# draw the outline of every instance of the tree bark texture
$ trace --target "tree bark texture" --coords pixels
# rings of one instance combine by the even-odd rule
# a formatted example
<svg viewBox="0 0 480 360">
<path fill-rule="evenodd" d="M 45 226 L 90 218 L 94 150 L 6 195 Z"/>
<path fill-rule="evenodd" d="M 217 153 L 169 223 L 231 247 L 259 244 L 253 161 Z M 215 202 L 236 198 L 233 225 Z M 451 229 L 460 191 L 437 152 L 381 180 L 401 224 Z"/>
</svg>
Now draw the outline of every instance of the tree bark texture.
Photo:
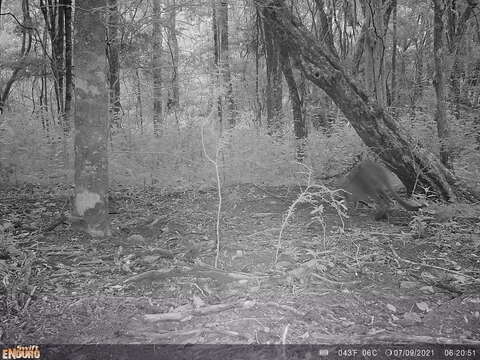
<svg viewBox="0 0 480 360">
<path fill-rule="evenodd" d="M 283 0 L 255 0 L 263 10 L 265 20 L 282 38 L 282 43 L 289 47 L 289 53 L 298 55 L 295 63 L 304 73 L 307 78 L 325 91 L 341 110 L 367 146 L 385 161 L 386 165 L 402 180 L 408 191 L 412 191 L 418 183 L 429 188 L 443 199 L 455 199 L 455 194 L 453 189 L 456 179 L 437 159 L 434 155 L 416 143 L 407 130 L 395 122 L 393 118 L 373 101 L 347 74 L 345 70 L 334 57 L 319 44 L 303 26 L 297 18 L 292 15 Z"/>
<path fill-rule="evenodd" d="M 75 75 L 77 80 L 75 90 L 75 136 L 74 140 L 75 162 L 75 194 L 73 208 L 73 225 L 93 236 L 102 237 L 110 235 L 110 228 L 108 212 L 108 156 L 107 149 L 109 124 L 108 119 L 108 93 L 106 84 L 105 35 L 104 17 L 102 12 L 106 4 L 106 0 L 76 0 L 75 19 L 74 23 L 75 33 L 74 51 L 75 55 Z"/>
<path fill-rule="evenodd" d="M 367 86 L 370 96 L 376 99 L 378 105 L 382 107 L 386 106 L 386 90 L 385 67 L 385 35 L 386 33 L 384 23 L 384 9 L 383 2 L 378 0 L 362 0 L 365 18 L 365 20 L 368 25 L 364 42 L 365 66 L 366 74 L 365 72 Z"/>
</svg>

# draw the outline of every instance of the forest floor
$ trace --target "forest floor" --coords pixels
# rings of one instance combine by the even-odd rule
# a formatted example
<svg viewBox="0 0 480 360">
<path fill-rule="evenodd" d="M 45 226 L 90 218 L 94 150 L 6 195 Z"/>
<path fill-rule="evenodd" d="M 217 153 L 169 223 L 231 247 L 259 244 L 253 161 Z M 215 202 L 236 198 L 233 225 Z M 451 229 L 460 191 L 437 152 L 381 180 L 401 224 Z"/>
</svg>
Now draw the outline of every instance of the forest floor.
<svg viewBox="0 0 480 360">
<path fill-rule="evenodd" d="M 71 228 L 60 215 L 69 208 L 66 189 L 49 189 L 33 186 L 0 190 L 0 295 L 0 343 L 109 343 L 280 344 L 421 342 L 436 343 L 480 343 L 480 208 L 471 205 L 416 215 L 395 209 L 388 222 L 373 221 L 372 209 L 357 209 L 346 219 L 344 229 L 337 214 L 325 206 L 324 227 L 312 220 L 311 208 L 304 205 L 282 226 L 290 205 L 295 199 L 295 192 L 286 187 L 266 188 L 250 185 L 237 185 L 224 189 L 220 226 L 221 237 L 218 255 L 218 269 L 214 268 L 218 197 L 215 190 L 166 194 L 150 189 L 118 189 L 111 192 L 110 209 L 113 235 L 106 239 L 94 239 Z"/>
</svg>

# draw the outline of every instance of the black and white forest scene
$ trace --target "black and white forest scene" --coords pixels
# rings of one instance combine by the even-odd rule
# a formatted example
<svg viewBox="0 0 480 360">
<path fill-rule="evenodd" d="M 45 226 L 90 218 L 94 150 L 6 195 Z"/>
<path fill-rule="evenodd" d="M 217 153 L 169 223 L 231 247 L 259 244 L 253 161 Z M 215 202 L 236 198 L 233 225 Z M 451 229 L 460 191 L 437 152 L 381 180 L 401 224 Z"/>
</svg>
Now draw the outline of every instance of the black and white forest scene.
<svg viewBox="0 0 480 360">
<path fill-rule="evenodd" d="M 480 359 L 480 0 L 0 0 L 0 358 L 5 359 L 405 359 Z"/>
</svg>

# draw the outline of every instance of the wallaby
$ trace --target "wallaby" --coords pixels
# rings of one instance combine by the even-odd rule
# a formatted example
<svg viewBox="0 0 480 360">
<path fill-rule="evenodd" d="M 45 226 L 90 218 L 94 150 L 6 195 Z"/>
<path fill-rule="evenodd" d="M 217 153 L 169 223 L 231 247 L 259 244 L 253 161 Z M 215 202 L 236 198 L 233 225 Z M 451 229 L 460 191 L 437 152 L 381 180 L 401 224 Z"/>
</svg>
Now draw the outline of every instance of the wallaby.
<svg viewBox="0 0 480 360">
<path fill-rule="evenodd" d="M 366 202 L 370 199 L 374 200 L 376 204 L 376 210 L 375 219 L 378 220 L 388 218 L 388 212 L 391 207 L 393 197 L 401 206 L 410 211 L 414 211 L 419 209 L 424 206 L 415 202 L 402 199 L 393 189 L 392 185 L 391 175 L 387 169 L 379 164 L 369 160 L 365 160 L 353 168 L 343 181 L 341 188 L 347 192 L 345 196 L 348 203 L 352 203 L 355 207 L 359 201 Z"/>
</svg>

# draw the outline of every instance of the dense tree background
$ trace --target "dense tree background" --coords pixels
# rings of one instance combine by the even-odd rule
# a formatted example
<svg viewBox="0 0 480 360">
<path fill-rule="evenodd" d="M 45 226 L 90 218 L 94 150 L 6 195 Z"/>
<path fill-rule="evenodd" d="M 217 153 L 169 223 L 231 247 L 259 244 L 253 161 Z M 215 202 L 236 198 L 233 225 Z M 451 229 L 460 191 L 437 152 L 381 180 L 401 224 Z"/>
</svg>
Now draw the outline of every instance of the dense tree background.
<svg viewBox="0 0 480 360">
<path fill-rule="evenodd" d="M 167 188 L 195 188 L 212 185 L 215 181 L 214 169 L 206 160 L 202 147 L 212 154 L 221 145 L 222 178 L 226 182 L 267 182 L 273 184 L 297 182 L 297 160 L 301 160 L 319 177 L 337 174 L 367 149 L 327 94 L 308 81 L 298 69 L 298 58 L 280 43 L 280 37 L 266 20 L 260 1 L 109 0 L 102 12 L 106 30 L 105 53 L 107 57 L 110 104 L 110 182 L 124 184 L 157 185 Z M 361 87 L 428 149 L 441 156 L 443 162 L 474 183 L 478 180 L 479 117 L 480 32 L 478 26 L 479 7 L 476 1 L 433 1 L 385 0 L 381 2 L 336 0 L 328 1 L 299 0 L 286 2 L 290 11 L 339 62 Z M 73 179 L 72 54 L 72 13 L 70 0 L 6 0 L 1 3 L 0 108 L 0 175 L 3 182 L 70 183 Z"/>
</svg>

